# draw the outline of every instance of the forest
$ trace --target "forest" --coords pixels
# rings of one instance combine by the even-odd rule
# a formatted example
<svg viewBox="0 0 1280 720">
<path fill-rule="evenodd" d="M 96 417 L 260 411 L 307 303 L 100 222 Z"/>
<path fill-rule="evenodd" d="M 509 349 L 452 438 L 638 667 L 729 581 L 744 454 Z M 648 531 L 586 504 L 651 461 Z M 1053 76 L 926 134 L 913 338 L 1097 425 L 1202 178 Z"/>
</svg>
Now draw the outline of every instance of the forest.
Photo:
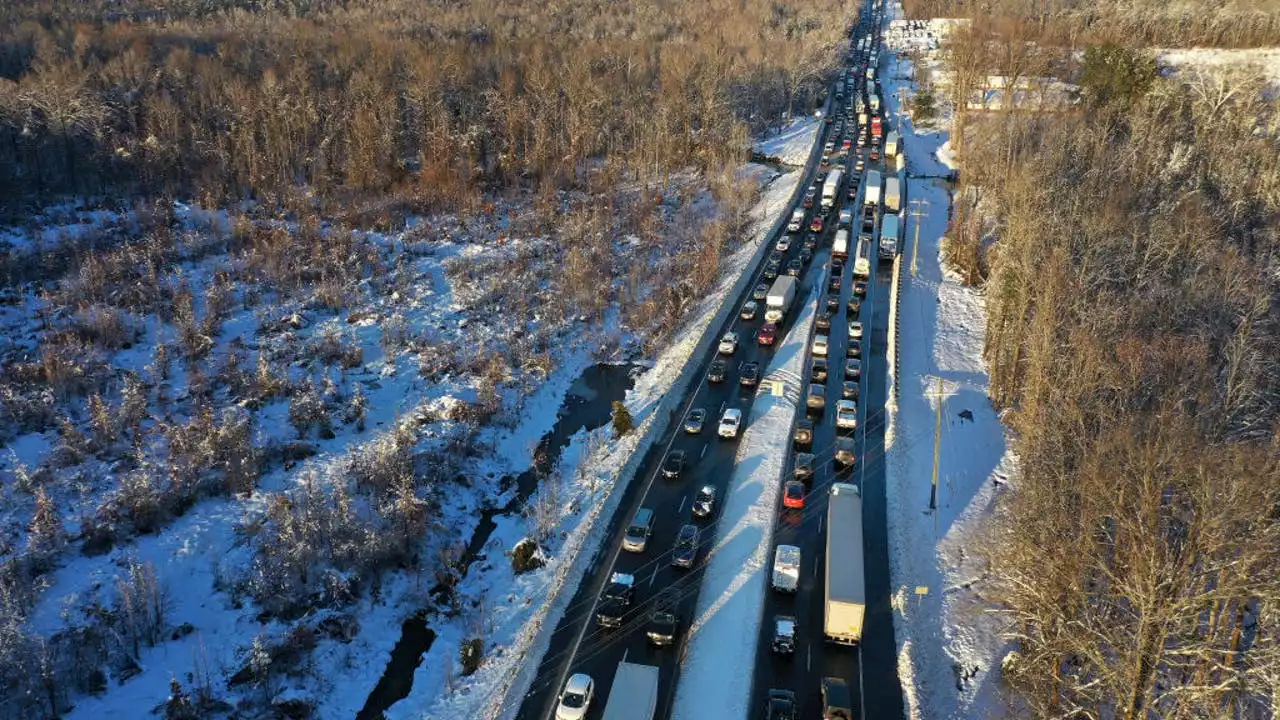
<svg viewBox="0 0 1280 720">
<path fill-rule="evenodd" d="M 813 107 L 836 58 L 834 48 L 850 18 L 851 2 L 593 2 L 296 2 L 54 3 L 25 0 L 0 7 L 0 208 L 11 214 L 69 196 L 194 197 L 212 207 L 243 198 L 282 206 L 304 196 L 324 210 L 371 198 L 419 211 L 475 206 L 487 193 L 532 190 L 549 199 L 557 188 L 575 186 L 593 163 L 646 180 L 678 168 L 713 168 L 746 155 L 748 133 L 778 122 L 783 114 Z"/>
<path fill-rule="evenodd" d="M 961 186 L 947 255 L 968 282 L 981 286 L 987 301 L 986 353 L 992 402 L 1003 412 L 1021 468 L 1003 515 L 990 531 L 990 561 L 1002 615 L 1016 650 L 1005 662 L 1015 716 L 1143 719 L 1147 718 L 1273 717 L 1280 671 L 1280 219 L 1280 116 L 1266 80 L 1246 68 L 1160 77 L 1150 52 L 1130 46 L 1092 45 L 1073 69 L 1082 102 L 1065 112 L 970 113 L 962 129 Z M 945 52 L 960 71 L 985 49 L 991 68 L 1000 65 L 999 43 L 957 37 Z"/>
</svg>

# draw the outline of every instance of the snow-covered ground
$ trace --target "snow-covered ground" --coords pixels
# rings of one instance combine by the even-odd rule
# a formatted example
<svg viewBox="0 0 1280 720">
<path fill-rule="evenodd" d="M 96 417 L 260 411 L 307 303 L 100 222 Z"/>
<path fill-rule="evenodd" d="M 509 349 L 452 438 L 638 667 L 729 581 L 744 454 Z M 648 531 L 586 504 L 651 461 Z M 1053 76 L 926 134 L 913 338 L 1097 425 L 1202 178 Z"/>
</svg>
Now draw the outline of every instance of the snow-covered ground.
<svg viewBox="0 0 1280 720">
<path fill-rule="evenodd" d="M 772 136 L 757 141 L 754 146 L 755 151 L 769 158 L 774 158 L 785 164 L 800 167 L 805 165 L 809 157 L 815 137 L 824 120 L 819 114 L 812 117 L 800 117 L 793 119 L 791 123 Z"/>
<path fill-rule="evenodd" d="M 782 470 L 790 445 L 792 425 L 801 394 L 805 351 L 812 332 L 813 318 L 822 287 L 815 283 L 790 331 L 776 351 L 748 413 L 746 429 L 741 439 L 721 516 L 717 522 L 717 535 L 702 583 L 694 618 L 688 635 L 672 715 L 673 720 L 747 717 L 759 633 L 753 631 L 760 622 L 768 581 Z M 780 397 L 769 391 L 773 381 L 781 381 L 785 389 Z M 823 253 L 814 259 L 814 267 L 822 267 Z"/>
<path fill-rule="evenodd" d="M 986 570 L 972 553 L 983 525 L 999 502 L 1003 480 L 1012 474 L 1015 462 L 1006 443 L 1003 426 L 987 398 L 988 377 L 981 358 L 985 320 L 982 294 L 945 270 L 940 248 L 948 217 L 948 191 L 933 178 L 908 179 L 908 199 L 929 202 L 920 230 L 916 277 L 909 272 L 916 219 L 909 219 L 900 288 L 897 384 L 899 395 L 896 412 L 890 414 L 886 475 L 895 629 L 899 651 L 899 670 L 911 718 L 960 719 L 987 717 L 997 706 L 998 663 L 1004 651 L 997 620 L 984 593 Z M 901 127 L 911 176 L 946 174 L 950 165 L 943 132 L 915 133 L 908 119 L 894 117 L 898 111 L 897 80 L 886 80 L 890 126 Z M 943 403 L 936 511 L 929 512 L 937 402 Z"/>
<path fill-rule="evenodd" d="M 1182 49 L 1157 49 L 1157 60 L 1161 67 L 1184 74 L 1188 69 L 1199 69 L 1211 72 L 1245 73 L 1254 70 L 1258 71 L 1270 82 L 1273 87 L 1280 86 L 1280 48 L 1225 49 L 1217 48 L 1186 48 Z"/>
<path fill-rule="evenodd" d="M 253 411 L 254 443 L 306 450 L 309 461 L 274 465 L 257 482 L 255 495 L 204 497 L 154 533 L 125 537 L 104 554 L 81 555 L 73 544 L 46 576 L 25 627 L 33 636 L 91 630 L 98 609 L 119 604 L 118 582 L 132 566 L 153 568 L 164 598 L 163 640 L 142 646 L 129 676 L 109 674 L 104 693 L 70 693 L 70 717 L 136 717 L 165 702 L 174 678 L 189 692 L 207 676 L 213 697 L 234 702 L 247 695 L 314 708 L 318 717 L 354 717 L 383 672 L 407 615 L 436 603 L 427 594 L 446 567 L 440 551 L 470 537 L 484 508 L 506 505 L 515 489 L 502 480 L 530 467 L 535 442 L 553 426 L 566 391 L 590 364 L 635 346 L 612 309 L 595 337 L 573 329 L 576 318 L 562 319 L 548 337 L 552 371 L 540 373 L 534 364 L 511 367 L 497 388 L 503 406 L 494 423 L 481 428 L 468 446 L 480 452 L 452 460 L 439 474 L 468 480 L 431 499 L 431 524 L 440 539 L 420 548 L 417 568 L 387 573 L 349 603 L 330 609 L 313 608 L 296 622 L 262 616 L 237 583 L 255 565 L 255 541 L 286 506 L 303 502 L 305 487 L 328 489 L 349 481 L 350 464 L 372 448 L 385 447 L 393 427 L 405 431 L 417 456 L 446 451 L 461 438 L 452 412 L 481 398 L 477 368 L 464 363 L 518 339 L 484 291 L 460 282 L 471 266 L 482 276 L 515 281 L 502 264 L 527 255 L 536 269 L 547 240 L 516 237 L 500 211 L 493 223 L 467 228 L 448 218 L 414 222 L 401 233 L 366 235 L 370 247 L 391 270 L 386 292 L 338 316 L 313 307 L 253 307 L 236 297 L 209 354 L 220 359 L 245 346 L 282 362 L 278 371 L 291 383 L 309 378 L 344 399 L 363 393 L 363 425 L 336 419 L 329 431 L 300 442 L 290 423 L 290 402 L 277 400 Z M 600 540 L 594 526 L 632 461 L 661 428 L 668 396 L 679 392 L 688 359 L 742 281 L 742 269 L 764 250 L 762 241 L 791 199 L 801 175 L 748 164 L 740 175 L 765 187 L 752 213 L 757 232 L 723 260 L 718 285 L 695 304 L 654 364 L 638 378 L 626 401 L 638 428 L 616 444 L 603 433 L 578 432 L 561 456 L 543 569 L 515 576 L 507 554 L 518 540 L 536 533 L 534 517 L 500 517 L 487 545 L 455 589 L 458 605 L 431 612 L 427 621 L 436 638 L 413 678 L 412 694 L 387 712 L 391 717 L 489 717 L 524 665 L 560 589 L 582 575 L 577 559 Z M 115 487 L 115 466 L 89 457 L 90 471 L 71 476 L 49 458 L 65 454 L 66 438 L 52 430 L 15 434 L 1 451 L 0 554 L 22 547 L 33 505 L 29 492 L 15 489 L 33 475 L 50 491 L 75 544 L 82 540 L 78 526 Z M 109 358 L 111 365 L 154 380 L 149 400 L 166 404 L 165 423 L 186 423 L 187 366 L 173 361 L 164 380 L 156 369 L 158 341 L 177 349 L 172 329 L 157 319 L 139 327 L 138 338 Z M 57 243 L 70 247 L 87 234 L 133 233 L 132 215 L 67 209 L 28 228 L 6 230 L 2 239 L 13 252 L 45 251 Z M 5 352 L 35 351 L 38 326 L 31 323 L 39 299 L 25 295 L 0 307 Z M 178 204 L 174 209 L 189 243 L 228 230 L 227 216 Z M 193 252 L 195 258 L 176 262 L 198 299 L 222 268 L 220 259 Z M 457 659 L 465 638 L 484 638 L 484 660 L 477 674 L 461 679 Z M 324 342 L 342 347 L 353 361 L 338 368 L 308 360 Z M 227 677 L 256 663 L 272 679 L 231 688 Z M 293 645 L 306 646 L 302 667 L 286 666 L 277 651 Z M 391 343 L 397 327 L 415 343 L 412 353 Z M 536 318 L 520 330 L 529 339 L 549 324 Z M 368 541 L 387 529 L 367 517 Z M 423 346 L 449 348 L 441 358 L 428 359 Z M 355 513 L 366 516 L 362 498 L 355 498 Z M 623 251 L 637 243 L 625 237 L 618 240 Z"/>
</svg>

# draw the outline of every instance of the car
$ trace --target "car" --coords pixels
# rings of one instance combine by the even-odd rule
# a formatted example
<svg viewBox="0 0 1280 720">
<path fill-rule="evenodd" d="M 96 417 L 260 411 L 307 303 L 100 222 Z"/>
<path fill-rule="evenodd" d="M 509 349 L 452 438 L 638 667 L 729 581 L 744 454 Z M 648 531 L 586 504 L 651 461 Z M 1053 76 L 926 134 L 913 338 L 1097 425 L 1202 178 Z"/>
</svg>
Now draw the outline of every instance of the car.
<svg viewBox="0 0 1280 720">
<path fill-rule="evenodd" d="M 717 358 L 711 362 L 707 378 L 709 382 L 716 383 L 724 381 L 727 370 L 727 364 L 723 359 Z"/>
<path fill-rule="evenodd" d="M 673 547 L 671 565 L 682 568 L 692 568 L 695 562 L 697 553 L 699 533 L 697 525 L 685 524 L 680 529 Z"/>
<path fill-rule="evenodd" d="M 785 274 L 793 277 L 797 277 L 802 273 L 804 266 L 804 261 L 798 258 L 790 261 L 785 268 Z"/>
<path fill-rule="evenodd" d="M 753 387 L 758 384 L 760 377 L 760 367 L 758 362 L 747 362 L 745 361 L 739 365 L 739 380 L 741 386 Z"/>
<path fill-rule="evenodd" d="M 806 265 L 813 259 L 813 250 L 808 247 L 803 247 L 800 252 L 798 257 L 801 262 Z"/>
<path fill-rule="evenodd" d="M 793 445 L 798 448 L 810 448 L 812 444 L 814 425 L 812 421 L 801 418 L 796 421 L 795 427 L 793 433 Z"/>
<path fill-rule="evenodd" d="M 847 198 L 852 201 L 857 200 L 859 188 L 856 182 L 852 182 L 847 191 Z M 855 164 L 855 172 L 862 172 L 863 168 L 861 158 Z"/>
<path fill-rule="evenodd" d="M 863 336 L 863 326 L 861 322 L 857 321 L 851 321 L 848 325 L 848 339 L 861 339 Z"/>
<path fill-rule="evenodd" d="M 769 689 L 766 704 L 766 720 L 796 720 L 797 716 L 796 701 L 796 694 L 790 690 Z"/>
<path fill-rule="evenodd" d="M 865 298 L 867 291 L 867 283 L 864 281 L 856 281 L 853 285 L 853 294 L 859 297 Z"/>
<path fill-rule="evenodd" d="M 853 720 L 853 710 L 850 690 L 844 679 L 832 677 L 824 677 L 821 681 L 821 694 L 823 706 L 821 720 Z"/>
<path fill-rule="evenodd" d="M 852 340 L 846 344 L 846 357 L 851 358 L 860 358 L 862 353 L 860 341 Z"/>
<path fill-rule="evenodd" d="M 827 356 L 829 345 L 829 339 L 827 335 L 823 334 L 819 334 L 814 336 L 812 343 L 812 354 L 816 356 L 823 357 Z"/>
<path fill-rule="evenodd" d="M 713 512 L 717 497 L 717 491 L 715 487 L 710 485 L 705 485 L 698 492 L 693 502 L 691 510 L 694 517 L 701 518 L 709 517 Z"/>
<path fill-rule="evenodd" d="M 718 345 L 718 352 L 722 354 L 731 355 L 737 350 L 739 340 L 737 333 L 733 331 L 727 331 L 722 336 Z"/>
<path fill-rule="evenodd" d="M 792 509 L 803 509 L 804 505 L 805 491 L 804 483 L 794 480 L 786 482 L 784 486 L 783 499 L 783 504 L 785 508 Z"/>
<path fill-rule="evenodd" d="M 768 295 L 769 287 L 768 283 L 759 283 L 754 288 L 752 294 L 752 299 L 756 301 L 764 301 Z"/>
<path fill-rule="evenodd" d="M 856 317 L 860 314 L 861 304 L 861 299 L 856 295 L 851 295 L 847 303 L 848 312 L 851 316 Z"/>
<path fill-rule="evenodd" d="M 802 481 L 807 481 L 812 479 L 814 472 L 816 459 L 813 454 L 805 452 L 800 452 L 796 454 L 793 467 L 793 475 L 794 479 Z"/>
<path fill-rule="evenodd" d="M 826 387 L 820 383 L 815 382 L 809 384 L 806 393 L 805 402 L 806 410 L 820 416 L 825 408 Z"/>
<path fill-rule="evenodd" d="M 759 345 L 770 346 L 774 344 L 776 340 L 777 328 L 776 324 L 772 323 L 765 323 L 760 328 L 757 334 L 757 341 Z"/>
<path fill-rule="evenodd" d="M 570 676 L 560 696 L 555 715 L 556 720 L 583 720 L 586 716 L 594 695 L 594 682 L 590 676 L 581 673 Z"/>
<path fill-rule="evenodd" d="M 801 231 L 803 224 L 805 213 L 803 209 L 795 209 L 790 217 L 787 228 L 788 232 L 797 233 Z"/>
<path fill-rule="evenodd" d="M 833 313 L 838 312 L 841 306 L 841 301 L 839 295 L 828 295 L 826 301 L 826 308 L 828 312 Z"/>
<path fill-rule="evenodd" d="M 796 621 L 793 616 L 777 615 L 774 619 L 774 634 L 771 646 L 773 652 L 778 654 L 789 655 L 793 653 L 795 649 Z"/>
<path fill-rule="evenodd" d="M 853 379 L 860 378 L 861 372 L 861 364 L 860 359 L 854 358 L 846 361 L 844 370 L 846 378 Z"/>
<path fill-rule="evenodd" d="M 834 459 L 837 465 L 846 468 L 850 467 L 856 462 L 855 445 L 853 438 L 846 436 L 838 436 L 835 443 Z"/>
<path fill-rule="evenodd" d="M 738 436 L 742 420 L 742 413 L 740 409 L 734 408 L 727 408 L 723 413 L 718 428 L 718 433 L 719 437 L 729 439 L 734 439 Z"/>
<path fill-rule="evenodd" d="M 842 278 L 840 274 L 831 274 L 828 280 L 828 292 L 833 293 L 839 293 L 842 286 Z"/>
<path fill-rule="evenodd" d="M 853 430 L 857 428 L 858 421 L 857 416 L 857 406 L 855 400 L 845 399 L 841 399 L 837 404 L 836 422 L 837 428 Z"/>
<path fill-rule="evenodd" d="M 690 410 L 685 419 L 683 426 L 684 431 L 688 434 L 700 434 L 704 428 L 707 412 L 704 408 L 695 408 Z"/>
<path fill-rule="evenodd" d="M 753 300 L 748 300 L 743 306 L 740 313 L 740 319 L 749 321 L 755 319 L 759 307 L 757 301 Z"/>
<path fill-rule="evenodd" d="M 791 244 L 791 240 L 789 236 L 784 235 L 779 238 L 775 245 L 775 250 L 780 253 L 784 253 L 789 250 Z"/>
<path fill-rule="evenodd" d="M 815 322 L 815 327 L 820 330 L 829 330 L 831 325 L 831 314 L 826 312 L 821 312 L 816 315 Z"/>
<path fill-rule="evenodd" d="M 856 381 L 845 381 L 842 383 L 841 396 L 844 399 L 858 400 L 860 393 L 860 384 Z"/>
<path fill-rule="evenodd" d="M 819 186 L 824 183 L 828 176 L 828 172 L 824 170 L 820 170 L 817 174 L 814 183 L 815 187 Z M 838 130 L 832 134 L 836 135 L 839 134 Z"/>
<path fill-rule="evenodd" d="M 830 167 L 830 157 L 827 155 L 823 155 L 820 163 L 820 167 L 824 169 Z"/>
<path fill-rule="evenodd" d="M 780 264 L 770 262 L 766 264 L 762 274 L 763 279 L 767 281 L 773 281 L 778 277 L 780 269 Z"/>
<path fill-rule="evenodd" d="M 686 463 L 687 455 L 685 451 L 677 449 L 670 451 L 667 455 L 661 468 L 662 475 L 669 479 L 675 479 L 680 476 Z"/>
<path fill-rule="evenodd" d="M 817 248 L 819 241 L 818 234 L 810 233 L 805 236 L 803 243 L 803 247 L 812 251 Z"/>
<path fill-rule="evenodd" d="M 814 217 L 810 223 L 809 227 L 812 232 L 819 233 L 823 231 L 823 219 L 820 215 Z"/>
<path fill-rule="evenodd" d="M 875 162 L 879 160 L 880 156 L 879 151 L 873 148 L 870 153 L 869 156 L 870 161 Z"/>
<path fill-rule="evenodd" d="M 842 141 L 841 148 L 846 153 L 852 149 L 853 143 L 852 139 L 847 138 Z"/>
<path fill-rule="evenodd" d="M 857 137 L 857 147 L 864 147 L 866 144 L 866 136 L 860 133 Z"/>
<path fill-rule="evenodd" d="M 621 626 L 625 615 L 633 600 L 635 579 L 633 575 L 619 572 L 613 572 L 610 577 L 609 583 L 604 590 L 597 608 L 597 624 L 603 628 L 614 629 Z"/>
<path fill-rule="evenodd" d="M 784 259 L 783 251 L 775 250 L 769 253 L 767 260 L 767 262 L 781 264 Z"/>
<path fill-rule="evenodd" d="M 833 152 L 834 148 L 834 142 L 828 140 L 824 145 L 823 150 L 824 154 L 829 154 Z"/>
<path fill-rule="evenodd" d="M 844 262 L 839 258 L 833 258 L 830 262 L 830 273 L 833 275 L 837 275 L 842 276 L 844 271 Z"/>
<path fill-rule="evenodd" d="M 812 360 L 810 371 L 812 382 L 825 384 L 828 376 L 828 364 L 826 359 L 822 358 L 816 358 Z"/>
<path fill-rule="evenodd" d="M 654 601 L 654 608 L 649 617 L 646 633 L 649 643 L 657 647 L 666 647 L 673 644 L 678 632 L 677 599 L 669 593 L 664 592 Z"/>
</svg>

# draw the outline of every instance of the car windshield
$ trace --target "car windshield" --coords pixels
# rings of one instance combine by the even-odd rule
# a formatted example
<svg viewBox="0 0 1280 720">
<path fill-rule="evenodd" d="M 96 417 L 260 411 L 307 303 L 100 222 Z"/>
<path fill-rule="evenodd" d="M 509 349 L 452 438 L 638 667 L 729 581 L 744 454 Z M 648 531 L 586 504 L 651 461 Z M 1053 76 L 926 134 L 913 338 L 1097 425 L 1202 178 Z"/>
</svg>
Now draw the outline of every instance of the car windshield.
<svg viewBox="0 0 1280 720">
<path fill-rule="evenodd" d="M 583 706 L 585 702 L 585 696 L 572 692 L 566 692 L 562 699 L 562 703 L 565 707 L 572 708 L 579 708 Z"/>
<path fill-rule="evenodd" d="M 644 534 L 644 528 L 638 525 L 634 525 L 629 527 L 627 531 L 627 535 L 631 537 L 642 537 Z"/>
</svg>

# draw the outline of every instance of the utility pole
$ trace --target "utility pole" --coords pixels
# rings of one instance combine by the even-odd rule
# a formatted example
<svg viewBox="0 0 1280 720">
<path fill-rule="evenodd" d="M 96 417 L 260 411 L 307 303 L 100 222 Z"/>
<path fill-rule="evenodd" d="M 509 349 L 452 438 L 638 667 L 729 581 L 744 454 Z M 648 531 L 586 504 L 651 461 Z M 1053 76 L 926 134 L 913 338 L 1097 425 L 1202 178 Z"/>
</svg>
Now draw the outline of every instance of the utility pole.
<svg viewBox="0 0 1280 720">
<path fill-rule="evenodd" d="M 930 511 L 936 515 L 939 468 L 940 454 L 940 444 L 942 429 L 944 394 L 943 381 L 940 376 L 937 380 L 937 390 L 926 395 L 934 398 L 936 402 L 936 420 L 930 502 Z"/>
<path fill-rule="evenodd" d="M 914 237 L 910 270 L 911 277 L 915 278 L 917 274 L 918 241 L 919 237 L 921 219 L 928 213 L 920 208 L 927 208 L 929 201 L 921 199 L 916 199 L 909 202 L 913 209 L 909 214 L 915 219 L 915 233 Z"/>
</svg>

